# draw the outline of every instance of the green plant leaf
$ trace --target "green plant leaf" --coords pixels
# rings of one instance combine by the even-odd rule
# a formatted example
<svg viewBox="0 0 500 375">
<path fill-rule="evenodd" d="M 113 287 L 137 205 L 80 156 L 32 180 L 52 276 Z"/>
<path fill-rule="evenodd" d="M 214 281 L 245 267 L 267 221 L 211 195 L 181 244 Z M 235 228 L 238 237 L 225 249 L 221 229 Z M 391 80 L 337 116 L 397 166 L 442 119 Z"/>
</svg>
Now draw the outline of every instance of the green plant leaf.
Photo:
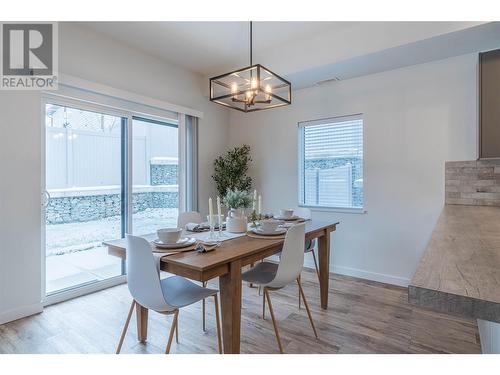
<svg viewBox="0 0 500 375">
<path fill-rule="evenodd" d="M 229 190 L 244 192 L 250 191 L 252 184 L 252 178 L 247 175 L 249 164 L 252 161 L 250 153 L 250 146 L 246 145 L 229 150 L 225 155 L 217 157 L 214 162 L 214 173 L 212 177 L 215 182 L 217 190 L 220 196 L 225 197 Z"/>
</svg>

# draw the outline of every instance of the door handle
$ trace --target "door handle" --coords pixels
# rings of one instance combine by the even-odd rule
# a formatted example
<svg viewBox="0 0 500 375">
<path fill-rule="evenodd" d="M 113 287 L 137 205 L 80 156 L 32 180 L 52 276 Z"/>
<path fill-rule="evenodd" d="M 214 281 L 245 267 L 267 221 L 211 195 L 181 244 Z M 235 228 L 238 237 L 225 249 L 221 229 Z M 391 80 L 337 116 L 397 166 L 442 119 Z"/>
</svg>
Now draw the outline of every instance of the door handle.
<svg viewBox="0 0 500 375">
<path fill-rule="evenodd" d="M 42 205 L 45 207 L 47 207 L 49 203 L 51 198 L 50 194 L 46 189 L 43 194 Z"/>
</svg>

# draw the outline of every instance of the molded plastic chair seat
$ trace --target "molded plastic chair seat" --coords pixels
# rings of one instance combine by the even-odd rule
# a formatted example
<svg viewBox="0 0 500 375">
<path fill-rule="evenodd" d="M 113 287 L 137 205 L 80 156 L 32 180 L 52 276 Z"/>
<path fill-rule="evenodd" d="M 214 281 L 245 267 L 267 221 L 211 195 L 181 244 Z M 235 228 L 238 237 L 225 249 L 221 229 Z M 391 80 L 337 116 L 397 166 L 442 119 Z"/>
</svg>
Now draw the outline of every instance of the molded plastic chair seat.
<svg viewBox="0 0 500 375">
<path fill-rule="evenodd" d="M 304 253 L 308 253 L 309 252 L 314 251 L 314 249 L 316 241 L 315 239 L 311 240 L 306 240 L 305 242 L 304 249 Z M 280 252 L 276 254 L 279 256 L 281 255 L 281 250 Z"/>
<path fill-rule="evenodd" d="M 303 299 L 310 322 L 316 338 L 318 337 L 307 301 L 300 282 L 300 275 L 303 265 L 304 259 L 305 225 L 302 223 L 290 227 L 287 231 L 282 249 L 279 263 L 262 262 L 258 264 L 242 274 L 242 280 L 256 284 L 263 288 L 263 318 L 265 318 L 265 300 L 267 299 L 268 304 L 280 353 L 284 353 L 279 332 L 277 322 L 274 315 L 269 291 L 280 289 L 285 287 L 292 282 L 296 281 L 299 288 L 299 292 Z"/>
<path fill-rule="evenodd" d="M 194 223 L 201 224 L 203 220 L 200 213 L 196 211 L 191 211 L 187 212 L 183 212 L 179 213 L 178 218 L 177 227 L 180 228 L 185 229 L 186 224 L 190 223 Z"/>
<path fill-rule="evenodd" d="M 271 282 L 275 278 L 278 268 L 279 264 L 264 261 L 264 262 L 259 263 L 254 267 L 247 271 L 242 274 L 242 280 L 248 282 L 262 285 L 263 284 L 267 284 Z"/>
<path fill-rule="evenodd" d="M 161 287 L 163 295 L 170 305 L 176 308 L 181 308 L 192 304 L 206 298 L 216 295 L 219 290 L 204 288 L 180 276 L 173 276 L 161 280 Z"/>
<path fill-rule="evenodd" d="M 116 353 L 120 353 L 130 321 L 134 309 L 143 308 L 150 309 L 162 314 L 174 315 L 165 352 L 169 354 L 174 332 L 176 333 L 176 339 L 178 343 L 178 317 L 180 308 L 203 300 L 208 297 L 213 296 L 216 322 L 219 353 L 222 353 L 222 342 L 220 332 L 220 323 L 218 307 L 218 291 L 213 289 L 207 289 L 179 276 L 174 276 L 160 279 L 160 274 L 157 268 L 150 243 L 144 238 L 127 234 L 126 258 L 127 266 L 127 286 L 133 298 L 117 348 Z"/>
<path fill-rule="evenodd" d="M 177 226 L 179 228 L 185 229 L 186 225 L 190 223 L 194 223 L 199 224 L 203 221 L 202 217 L 200 213 L 196 211 L 190 211 L 188 212 L 183 212 L 179 213 L 178 217 Z M 203 299 L 202 306 L 202 323 L 203 331 L 206 331 L 205 308 L 205 299 Z M 206 281 L 202 283 L 202 287 L 206 287 L 207 283 Z"/>
</svg>

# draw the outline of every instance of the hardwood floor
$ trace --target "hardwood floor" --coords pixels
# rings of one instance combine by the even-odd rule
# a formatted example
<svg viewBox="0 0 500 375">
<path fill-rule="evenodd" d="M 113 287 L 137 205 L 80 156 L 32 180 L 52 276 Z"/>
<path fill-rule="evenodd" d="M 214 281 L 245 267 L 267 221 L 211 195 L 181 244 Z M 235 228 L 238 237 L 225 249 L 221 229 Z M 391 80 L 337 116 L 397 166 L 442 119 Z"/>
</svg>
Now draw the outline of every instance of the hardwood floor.
<svg viewBox="0 0 500 375">
<path fill-rule="evenodd" d="M 320 295 L 316 273 L 312 270 L 305 270 L 302 275 L 302 285 L 308 299 L 319 337 L 315 339 L 304 306 L 298 310 L 298 289 L 296 283 L 282 290 L 270 292 L 285 353 L 480 353 L 480 346 L 477 324 L 473 321 L 424 310 L 407 303 L 407 289 L 335 274 L 330 275 L 329 310 L 320 309 Z M 0 326 L 0 353 L 114 353 L 132 299 L 125 284 L 99 292 L 47 307 L 43 313 Z M 241 353 L 279 353 L 268 309 L 266 313 L 266 320 L 262 320 L 262 297 L 257 295 L 257 288 L 250 288 L 244 283 L 243 290 Z M 207 304 L 207 332 L 202 332 L 201 303 L 181 310 L 179 316 L 179 344 L 172 343 L 171 353 L 217 353 L 217 343 L 213 299 L 208 299 Z M 122 348 L 122 353 L 163 353 L 168 337 L 172 317 L 150 312 L 148 340 L 144 345 L 138 342 L 136 336 L 135 313 Z"/>
</svg>

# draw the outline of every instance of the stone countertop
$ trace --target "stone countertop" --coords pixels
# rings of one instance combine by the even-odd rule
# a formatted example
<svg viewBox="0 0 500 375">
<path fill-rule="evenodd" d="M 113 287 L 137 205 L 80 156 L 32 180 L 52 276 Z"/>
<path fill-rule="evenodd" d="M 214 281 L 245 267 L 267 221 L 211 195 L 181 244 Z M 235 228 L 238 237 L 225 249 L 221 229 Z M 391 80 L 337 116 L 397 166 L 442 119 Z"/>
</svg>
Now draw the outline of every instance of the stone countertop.
<svg viewBox="0 0 500 375">
<path fill-rule="evenodd" d="M 500 207 L 449 205 L 445 205 L 417 270 L 408 288 L 409 302 L 439 311 L 469 318 L 500 322 Z"/>
</svg>

